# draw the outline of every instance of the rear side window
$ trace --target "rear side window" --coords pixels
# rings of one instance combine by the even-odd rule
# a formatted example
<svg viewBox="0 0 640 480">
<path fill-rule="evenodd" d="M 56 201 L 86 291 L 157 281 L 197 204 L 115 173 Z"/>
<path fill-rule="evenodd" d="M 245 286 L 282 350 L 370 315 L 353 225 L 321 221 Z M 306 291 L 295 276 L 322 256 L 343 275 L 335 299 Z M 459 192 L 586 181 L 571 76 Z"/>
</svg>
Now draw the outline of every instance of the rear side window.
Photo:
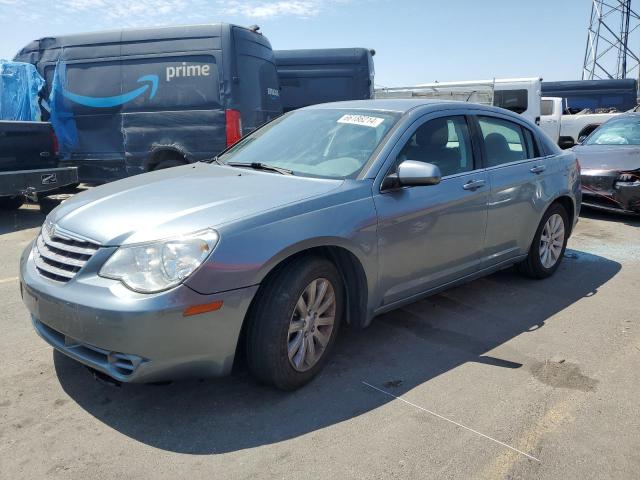
<svg viewBox="0 0 640 480">
<path fill-rule="evenodd" d="M 220 108 L 220 93 L 218 67 L 215 56 L 209 55 L 185 55 L 185 56 L 130 59 L 123 59 L 122 64 L 122 92 L 131 97 L 123 105 L 124 110 L 130 112 L 165 110 L 213 109 Z"/>
<path fill-rule="evenodd" d="M 161 111 L 220 108 L 220 93 L 217 61 L 215 57 L 210 55 L 192 55 L 176 57 L 159 57 L 128 59 L 117 61 L 88 61 L 46 66 L 45 77 L 49 86 L 53 80 L 56 68 L 64 68 L 57 74 L 64 77 L 64 103 L 66 108 L 77 115 L 94 115 L 103 113 Z"/>
<path fill-rule="evenodd" d="M 492 117 L 478 117 L 478 121 L 483 139 L 485 154 L 487 162 L 487 166 L 491 167 L 522 160 L 533 158 L 538 155 L 537 149 L 533 135 L 529 130 L 520 126 L 520 125 L 510 121 Z"/>
<path fill-rule="evenodd" d="M 496 90 L 494 93 L 494 105 L 514 112 L 520 114 L 524 112 L 528 109 L 528 91 L 525 89 L 519 89 L 515 90 Z"/>
</svg>

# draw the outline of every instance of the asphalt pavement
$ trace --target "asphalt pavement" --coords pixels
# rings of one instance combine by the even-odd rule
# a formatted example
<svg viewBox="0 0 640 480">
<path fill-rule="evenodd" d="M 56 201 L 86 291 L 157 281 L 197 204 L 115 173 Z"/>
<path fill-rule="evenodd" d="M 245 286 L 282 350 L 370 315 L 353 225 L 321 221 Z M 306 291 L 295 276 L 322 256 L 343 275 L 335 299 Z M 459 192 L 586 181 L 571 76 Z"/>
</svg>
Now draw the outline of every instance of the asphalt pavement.
<svg viewBox="0 0 640 480">
<path fill-rule="evenodd" d="M 355 479 L 415 478 L 640 479 L 640 219 L 586 211 L 577 227 L 563 263 L 554 277 L 541 281 L 528 280 L 508 269 L 376 318 L 371 328 L 361 331 L 343 329 L 331 361 L 322 375 L 302 390 L 286 394 L 256 383 L 242 367 L 232 377 L 161 385 L 108 386 L 95 380 L 85 368 L 55 352 L 35 334 L 18 292 L 18 255 L 34 236 L 44 217 L 31 205 L 11 214 L 0 213 L 0 332 L 0 479 L 175 479 L 316 478 Z"/>
</svg>

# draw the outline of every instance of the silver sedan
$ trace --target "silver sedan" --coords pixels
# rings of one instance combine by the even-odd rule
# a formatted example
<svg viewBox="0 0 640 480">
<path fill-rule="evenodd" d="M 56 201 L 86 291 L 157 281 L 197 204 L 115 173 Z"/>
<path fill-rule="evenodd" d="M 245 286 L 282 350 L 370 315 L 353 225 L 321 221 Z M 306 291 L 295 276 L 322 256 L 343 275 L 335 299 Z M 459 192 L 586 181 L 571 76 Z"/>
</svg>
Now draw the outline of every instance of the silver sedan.
<svg viewBox="0 0 640 480">
<path fill-rule="evenodd" d="M 240 349 L 245 351 L 250 370 L 260 379 L 283 389 L 296 389 L 312 379 L 326 363 L 342 322 L 357 328 L 366 327 L 376 315 L 455 285 L 512 265 L 532 278 L 546 278 L 557 269 L 580 208 L 579 170 L 573 152 L 561 151 L 529 121 L 505 110 L 462 103 L 403 100 L 383 100 L 325 104 L 291 112 L 261 127 L 215 159 L 129 178 L 86 191 L 63 203 L 49 215 L 39 235 L 21 258 L 21 292 L 37 332 L 56 349 L 99 372 L 121 382 L 149 382 L 183 377 L 224 375 L 230 371 Z"/>
</svg>

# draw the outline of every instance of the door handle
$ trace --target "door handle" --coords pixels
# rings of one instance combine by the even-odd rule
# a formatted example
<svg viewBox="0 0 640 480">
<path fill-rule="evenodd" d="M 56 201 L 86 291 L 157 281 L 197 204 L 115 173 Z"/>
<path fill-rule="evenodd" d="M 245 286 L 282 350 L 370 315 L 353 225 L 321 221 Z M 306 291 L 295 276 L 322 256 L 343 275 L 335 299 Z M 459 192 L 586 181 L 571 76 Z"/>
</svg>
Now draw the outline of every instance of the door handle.
<svg viewBox="0 0 640 480">
<path fill-rule="evenodd" d="M 544 165 L 539 165 L 532 167 L 530 170 L 531 173 L 538 174 L 542 173 L 546 168 Z"/>
<path fill-rule="evenodd" d="M 486 181 L 482 180 L 470 180 L 461 187 L 465 190 L 472 190 L 472 191 L 484 186 Z"/>
</svg>

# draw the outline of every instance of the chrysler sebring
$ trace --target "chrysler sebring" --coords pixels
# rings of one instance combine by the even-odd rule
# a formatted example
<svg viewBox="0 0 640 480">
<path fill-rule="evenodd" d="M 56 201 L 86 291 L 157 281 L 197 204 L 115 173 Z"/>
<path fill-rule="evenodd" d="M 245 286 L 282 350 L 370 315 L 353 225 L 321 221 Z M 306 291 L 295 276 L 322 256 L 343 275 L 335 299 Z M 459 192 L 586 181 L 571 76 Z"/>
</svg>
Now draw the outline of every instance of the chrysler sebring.
<svg viewBox="0 0 640 480">
<path fill-rule="evenodd" d="M 119 382 L 146 382 L 227 374 L 242 351 L 253 375 L 282 389 L 295 389 L 312 379 L 325 366 L 342 322 L 354 328 L 366 327 L 374 316 L 462 282 L 514 265 L 530 278 L 545 278 L 557 270 L 580 208 L 580 175 L 574 152 L 559 150 L 534 124 L 507 110 L 464 103 L 417 100 L 373 100 L 319 105 L 291 112 L 257 129 L 215 159 L 128 178 L 81 193 L 55 208 L 21 258 L 21 292 L 37 333 L 58 351 Z"/>
</svg>

